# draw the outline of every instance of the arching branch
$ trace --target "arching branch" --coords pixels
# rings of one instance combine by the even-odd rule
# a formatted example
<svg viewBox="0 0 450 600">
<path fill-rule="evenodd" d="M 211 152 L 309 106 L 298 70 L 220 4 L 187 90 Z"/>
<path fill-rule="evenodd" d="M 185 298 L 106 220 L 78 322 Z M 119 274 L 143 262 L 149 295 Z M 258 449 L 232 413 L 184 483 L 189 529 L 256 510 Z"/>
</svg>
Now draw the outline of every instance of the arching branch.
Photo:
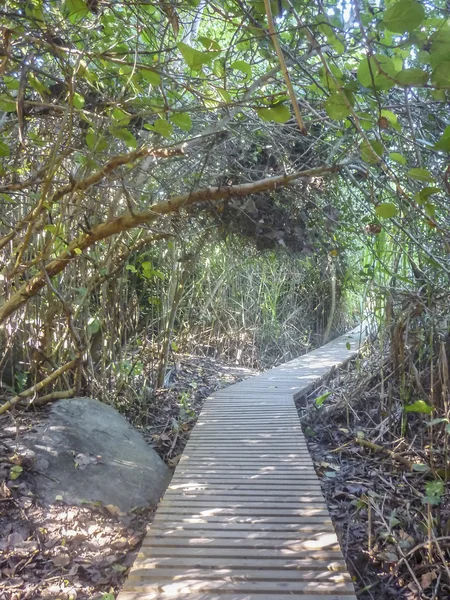
<svg viewBox="0 0 450 600">
<path fill-rule="evenodd" d="M 160 216 L 170 214 L 188 206 L 235 197 L 245 197 L 253 194 L 277 189 L 286 186 L 299 179 L 319 176 L 340 171 L 340 165 L 334 165 L 299 171 L 288 175 L 266 178 L 254 182 L 226 187 L 209 187 L 187 194 L 176 196 L 166 201 L 152 206 L 149 210 L 133 214 L 127 213 L 92 228 L 91 232 L 82 234 L 72 241 L 61 255 L 46 265 L 45 270 L 49 277 L 53 277 L 63 271 L 69 263 L 77 259 L 82 252 L 99 241 L 139 226 L 153 222 Z M 33 297 L 46 285 L 47 275 L 43 272 L 39 272 L 6 301 L 0 309 L 0 324 Z"/>
</svg>

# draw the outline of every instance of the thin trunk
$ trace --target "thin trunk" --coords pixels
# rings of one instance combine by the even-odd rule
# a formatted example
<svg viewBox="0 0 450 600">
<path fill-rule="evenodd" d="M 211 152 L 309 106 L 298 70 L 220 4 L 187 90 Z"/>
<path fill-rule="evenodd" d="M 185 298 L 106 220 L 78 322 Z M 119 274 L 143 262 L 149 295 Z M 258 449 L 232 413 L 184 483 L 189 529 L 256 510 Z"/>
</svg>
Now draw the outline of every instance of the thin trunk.
<svg viewBox="0 0 450 600">
<path fill-rule="evenodd" d="M 330 256 L 329 260 L 330 276 L 330 290 L 331 304 L 326 326 L 325 331 L 323 335 L 323 344 L 326 344 L 328 342 L 331 332 L 332 327 L 334 320 L 336 309 L 336 271 L 334 261 Z"/>
</svg>

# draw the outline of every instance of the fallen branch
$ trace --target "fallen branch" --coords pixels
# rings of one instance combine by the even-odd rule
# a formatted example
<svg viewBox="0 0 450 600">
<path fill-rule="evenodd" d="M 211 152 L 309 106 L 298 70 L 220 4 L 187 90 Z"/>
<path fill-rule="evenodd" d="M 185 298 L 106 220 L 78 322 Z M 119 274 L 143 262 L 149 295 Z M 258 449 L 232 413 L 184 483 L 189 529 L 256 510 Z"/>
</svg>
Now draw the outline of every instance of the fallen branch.
<svg viewBox="0 0 450 600">
<path fill-rule="evenodd" d="M 75 359 L 62 366 L 47 377 L 30 388 L 18 394 L 10 400 L 0 406 L 0 415 L 2 415 L 21 401 L 30 396 L 37 393 L 58 378 L 64 373 L 72 369 L 74 369 L 78 366 L 79 360 Z"/>
<path fill-rule="evenodd" d="M 234 197 L 245 197 L 255 193 L 273 190 L 286 186 L 299 179 L 313 177 L 338 172 L 341 167 L 337 166 L 324 166 L 275 177 L 271 177 L 249 183 L 225 187 L 209 187 L 187 194 L 176 196 L 166 201 L 152 206 L 149 210 L 133 214 L 127 213 L 96 226 L 88 233 L 84 233 L 69 243 L 65 251 L 58 257 L 46 265 L 44 269 L 49 277 L 53 277 L 64 270 L 68 264 L 78 259 L 82 252 L 99 241 L 148 223 L 154 222 L 159 216 L 169 214 L 191 205 L 211 202 Z M 26 283 L 14 294 L 8 299 L 0 309 L 0 324 L 40 291 L 46 284 L 46 274 L 41 271 Z"/>
<path fill-rule="evenodd" d="M 358 438 L 354 438 L 354 441 L 361 446 L 368 448 L 376 452 L 384 453 L 388 455 L 393 459 L 403 464 L 410 470 L 412 470 L 413 464 L 409 460 L 405 459 L 402 455 L 370 441 Z"/>
<path fill-rule="evenodd" d="M 63 391 L 55 391 L 41 397 L 32 403 L 33 406 L 41 406 L 51 401 L 70 398 L 76 395 L 77 391 L 75 386 L 73 388 Z"/>
</svg>

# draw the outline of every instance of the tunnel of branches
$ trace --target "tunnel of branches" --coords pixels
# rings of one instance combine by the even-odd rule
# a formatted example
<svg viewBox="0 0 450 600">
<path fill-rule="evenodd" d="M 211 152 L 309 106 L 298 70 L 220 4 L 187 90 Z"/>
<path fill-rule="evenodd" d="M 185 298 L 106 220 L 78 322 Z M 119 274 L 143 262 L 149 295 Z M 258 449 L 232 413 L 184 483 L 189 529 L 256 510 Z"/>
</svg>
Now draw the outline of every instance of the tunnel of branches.
<svg viewBox="0 0 450 600">
<path fill-rule="evenodd" d="M 448 539 L 448 531 L 429 507 L 440 505 L 448 478 L 450 315 L 450 112 L 450 10 L 446 0 L 276 0 L 3 0 L 0 13 L 0 416 L 27 414 L 55 400 L 70 401 L 74 396 L 94 397 L 117 408 L 139 426 L 160 391 L 169 389 L 186 357 L 256 370 L 271 368 L 317 348 L 366 320 L 372 323 L 374 360 L 359 363 L 354 399 L 370 384 L 375 390 L 364 421 L 375 432 L 370 450 L 402 461 L 416 443 L 417 472 L 423 473 L 428 538 Z M 426 597 L 445 598 L 450 588 L 449 565 L 429 549 L 425 581 L 413 580 L 445 590 Z M 362 420 L 362 408 L 356 407 L 328 427 L 344 436 Z"/>
<path fill-rule="evenodd" d="M 323 343 L 370 314 L 401 356 L 434 371 L 439 356 L 448 351 L 449 212 L 448 208 L 450 139 L 448 109 L 450 27 L 446 2 L 422 3 L 411 0 L 373 4 L 366 2 L 292 2 L 190 1 L 175 3 L 67 0 L 63 3 L 33 0 L 24 3 L 7 0 L 0 12 L 2 22 L 0 110 L 0 145 L 1 375 L 6 405 L 37 403 L 81 393 L 131 404 L 140 390 L 162 388 L 168 370 L 184 352 L 221 358 L 258 369 L 278 364 Z"/>
</svg>

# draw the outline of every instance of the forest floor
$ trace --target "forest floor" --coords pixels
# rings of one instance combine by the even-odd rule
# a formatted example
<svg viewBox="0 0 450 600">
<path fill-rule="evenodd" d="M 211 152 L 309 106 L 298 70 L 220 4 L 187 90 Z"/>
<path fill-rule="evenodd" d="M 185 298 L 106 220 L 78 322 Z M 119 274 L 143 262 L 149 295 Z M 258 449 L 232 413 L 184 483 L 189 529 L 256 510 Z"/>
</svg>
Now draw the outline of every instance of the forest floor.
<svg viewBox="0 0 450 600">
<path fill-rule="evenodd" d="M 25 412 L 0 416 L 0 600 L 32 600 L 36 599 L 69 600 L 113 600 L 134 560 L 148 524 L 153 520 L 154 509 L 139 509 L 126 514 L 117 512 L 114 506 L 87 504 L 80 507 L 59 503 L 45 509 L 34 497 L 33 465 L 24 463 L 19 455 L 11 456 L 4 437 L 15 438 L 39 423 L 39 413 Z M 215 359 L 181 356 L 168 379 L 168 388 L 160 391 L 148 402 L 144 411 L 127 413 L 129 419 L 170 466 L 175 467 L 204 401 L 215 390 L 225 387 L 253 374 L 250 370 L 230 365 Z M 15 467 L 22 468 L 16 480 L 10 480 Z"/>
<path fill-rule="evenodd" d="M 386 380 L 391 377 L 386 356 L 374 351 L 371 356 L 354 361 L 317 389 L 306 399 L 296 402 L 307 441 L 349 570 L 353 578 L 359 600 L 445 600 L 450 598 L 450 498 L 441 479 L 443 474 L 437 465 L 443 464 L 445 445 L 440 436 L 440 443 L 433 446 L 425 415 L 409 413 L 406 420 L 399 394 L 394 385 L 388 395 Z"/>
</svg>

